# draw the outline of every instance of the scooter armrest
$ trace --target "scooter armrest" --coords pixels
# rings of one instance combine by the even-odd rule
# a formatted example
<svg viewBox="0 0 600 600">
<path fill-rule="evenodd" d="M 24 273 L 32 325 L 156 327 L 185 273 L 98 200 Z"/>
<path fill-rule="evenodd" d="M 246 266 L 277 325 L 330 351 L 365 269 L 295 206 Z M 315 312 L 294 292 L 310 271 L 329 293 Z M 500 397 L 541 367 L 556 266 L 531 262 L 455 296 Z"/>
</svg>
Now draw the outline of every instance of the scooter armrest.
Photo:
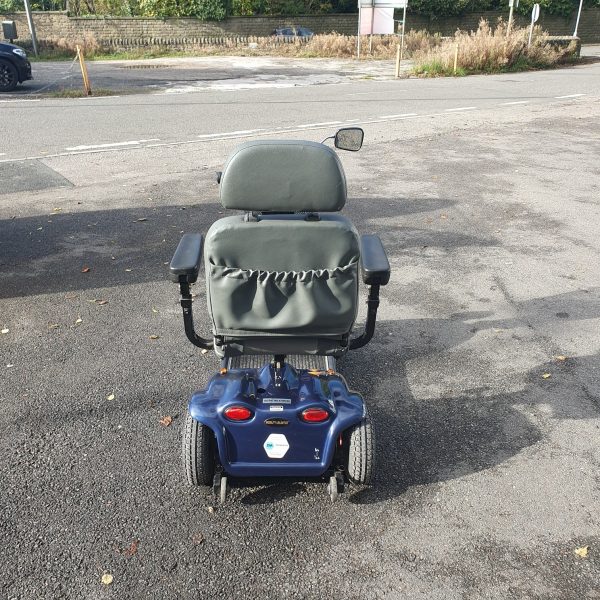
<svg viewBox="0 0 600 600">
<path fill-rule="evenodd" d="M 363 282 L 368 285 L 379 285 L 384 286 L 389 282 L 390 276 L 390 265 L 384 248 L 380 239 L 377 235 L 362 235 L 360 242 L 360 251 L 361 271 Z"/>
<path fill-rule="evenodd" d="M 170 276 L 171 280 L 177 283 L 186 283 L 190 284 L 196 282 L 201 264 L 203 239 L 201 234 L 185 234 L 180 241 L 170 264 Z"/>
</svg>

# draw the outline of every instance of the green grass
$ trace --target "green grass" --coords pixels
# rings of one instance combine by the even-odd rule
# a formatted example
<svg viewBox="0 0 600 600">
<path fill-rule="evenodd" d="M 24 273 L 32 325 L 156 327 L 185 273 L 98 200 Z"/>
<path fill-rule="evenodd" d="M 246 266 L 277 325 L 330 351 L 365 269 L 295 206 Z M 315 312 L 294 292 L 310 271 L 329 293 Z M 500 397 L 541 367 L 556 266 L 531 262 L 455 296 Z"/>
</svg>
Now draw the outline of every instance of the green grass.
<svg viewBox="0 0 600 600">
<path fill-rule="evenodd" d="M 435 61 L 428 63 L 424 63 L 414 67 L 412 71 L 412 74 L 424 77 L 458 76 L 465 76 L 472 73 L 461 67 L 457 67 L 456 73 L 453 68 L 445 67 L 442 63 Z"/>
</svg>

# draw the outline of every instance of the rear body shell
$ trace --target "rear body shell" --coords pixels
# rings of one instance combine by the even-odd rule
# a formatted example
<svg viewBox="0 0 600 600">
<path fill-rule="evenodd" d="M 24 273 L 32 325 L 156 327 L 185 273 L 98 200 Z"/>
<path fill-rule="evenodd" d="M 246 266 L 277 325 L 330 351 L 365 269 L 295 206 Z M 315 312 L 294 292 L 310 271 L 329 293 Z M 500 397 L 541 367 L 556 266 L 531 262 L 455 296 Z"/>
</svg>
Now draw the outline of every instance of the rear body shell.
<svg viewBox="0 0 600 600">
<path fill-rule="evenodd" d="M 363 419 L 365 410 L 362 396 L 348 390 L 345 380 L 338 373 L 297 370 L 286 364 L 279 372 L 269 363 L 261 369 L 235 369 L 213 376 L 206 390 L 195 392 L 188 406 L 192 417 L 213 430 L 217 441 L 219 461 L 227 474 L 242 477 L 279 476 L 314 477 L 322 475 L 331 467 L 340 434 Z M 253 416 L 246 421 L 235 422 L 228 419 L 224 413 L 228 407 L 241 406 L 250 410 Z M 319 408 L 327 411 L 329 416 L 324 422 L 306 423 L 300 416 L 307 408 Z"/>
</svg>

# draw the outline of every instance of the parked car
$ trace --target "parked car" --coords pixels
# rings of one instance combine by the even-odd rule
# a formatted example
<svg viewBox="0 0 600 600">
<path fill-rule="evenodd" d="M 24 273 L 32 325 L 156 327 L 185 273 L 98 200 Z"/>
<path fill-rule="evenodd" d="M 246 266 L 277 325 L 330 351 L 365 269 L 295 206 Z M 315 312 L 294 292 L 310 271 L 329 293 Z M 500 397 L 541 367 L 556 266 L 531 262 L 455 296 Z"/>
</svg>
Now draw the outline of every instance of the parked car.
<svg viewBox="0 0 600 600">
<path fill-rule="evenodd" d="M 18 46 L 7 42 L 0 42 L 0 92 L 9 92 L 15 89 L 18 84 L 30 79 L 32 79 L 31 65 L 24 50 Z"/>
<path fill-rule="evenodd" d="M 314 32 L 309 29 L 305 27 L 284 27 L 273 30 L 272 34 L 273 36 L 282 37 L 288 39 L 309 39 L 314 36 Z"/>
</svg>

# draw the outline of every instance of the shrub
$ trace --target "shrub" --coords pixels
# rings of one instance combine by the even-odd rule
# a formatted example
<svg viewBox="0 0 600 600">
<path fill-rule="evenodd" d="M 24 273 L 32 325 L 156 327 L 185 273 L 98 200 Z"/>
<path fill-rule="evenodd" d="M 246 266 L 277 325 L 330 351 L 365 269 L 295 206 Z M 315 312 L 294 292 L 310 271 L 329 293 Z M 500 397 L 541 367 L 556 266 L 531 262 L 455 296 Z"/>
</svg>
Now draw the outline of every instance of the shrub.
<svg viewBox="0 0 600 600">
<path fill-rule="evenodd" d="M 414 54 L 415 64 L 414 70 L 416 74 L 436 75 L 453 73 L 455 53 L 458 43 L 458 65 L 464 73 L 498 72 L 516 69 L 548 67 L 564 61 L 567 56 L 573 53 L 574 47 L 563 49 L 554 47 L 543 41 L 544 32 L 539 27 L 535 27 L 532 43 L 528 48 L 529 28 L 521 28 L 513 27 L 508 35 L 506 23 L 500 21 L 495 29 L 492 29 L 487 21 L 481 19 L 478 29 L 473 32 L 457 31 L 453 38 L 444 39 L 438 46 L 423 50 L 419 50 Z"/>
</svg>

